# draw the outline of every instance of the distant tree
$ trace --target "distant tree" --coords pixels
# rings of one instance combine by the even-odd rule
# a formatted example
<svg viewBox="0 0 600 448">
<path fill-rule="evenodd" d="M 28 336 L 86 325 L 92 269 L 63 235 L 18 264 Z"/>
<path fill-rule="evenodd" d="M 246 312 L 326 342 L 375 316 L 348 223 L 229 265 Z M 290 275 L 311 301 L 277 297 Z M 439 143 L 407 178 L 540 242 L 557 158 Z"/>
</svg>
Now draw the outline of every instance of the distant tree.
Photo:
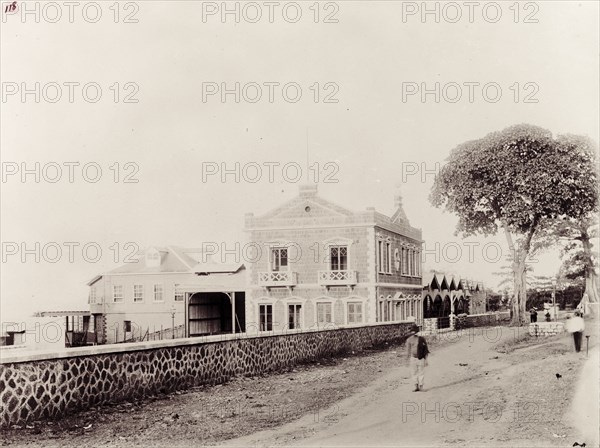
<svg viewBox="0 0 600 448">
<path fill-rule="evenodd" d="M 597 206 L 597 178 L 593 162 L 595 154 L 591 154 L 588 147 L 572 143 L 572 139 L 565 137 L 554 139 L 550 131 L 530 125 L 517 125 L 487 135 L 480 139 L 463 143 L 452 151 L 447 163 L 436 177 L 430 198 L 433 204 L 458 215 L 459 219 L 456 232 L 467 236 L 475 234 L 491 235 L 503 230 L 512 256 L 512 269 L 514 297 L 512 301 L 513 313 L 512 324 L 524 324 L 526 320 L 526 260 L 531 250 L 534 236 L 544 226 L 546 221 L 560 217 L 578 219 L 591 213 Z"/>
<path fill-rule="evenodd" d="M 594 254 L 592 241 L 598 238 L 598 214 L 599 210 L 597 196 L 598 190 L 592 193 L 596 200 L 595 205 L 588 213 L 576 218 L 561 215 L 549 223 L 543 230 L 537 239 L 545 245 L 552 244 L 558 244 L 562 246 L 561 257 L 563 261 L 559 275 L 563 282 L 575 281 L 579 279 L 583 280 L 585 284 L 584 293 L 588 295 L 588 300 L 593 303 L 600 302 L 598 275 L 598 260 Z M 581 150 L 591 156 L 591 171 L 587 168 L 582 171 L 589 174 L 597 185 L 598 177 L 598 147 L 596 143 L 587 137 L 571 135 L 562 136 L 559 140 L 563 146 L 573 151 Z"/>
<path fill-rule="evenodd" d="M 502 295 L 497 293 L 491 293 L 488 295 L 487 310 L 490 311 L 497 311 L 499 310 L 502 303 Z"/>
<path fill-rule="evenodd" d="M 500 271 L 493 272 L 491 274 L 500 278 L 499 284 L 498 282 L 497 287 L 502 289 L 507 296 L 513 296 L 513 285 L 512 258 L 512 254 L 508 254 L 505 258 L 507 264 L 500 266 Z M 525 271 L 526 275 L 534 270 L 533 269 L 530 264 L 526 263 Z M 531 281 L 527 280 L 527 287 L 531 286 L 530 282 Z"/>
<path fill-rule="evenodd" d="M 561 254 L 563 262 L 560 273 L 563 278 L 568 281 L 574 281 L 581 280 L 585 286 L 584 293 L 587 294 L 589 302 L 594 303 L 600 302 L 598 287 L 599 287 L 598 276 L 598 261 L 593 252 L 592 247 L 592 239 L 596 238 L 598 234 L 598 220 L 597 215 L 593 216 L 588 216 L 578 221 L 570 220 L 564 220 L 554 227 L 557 235 L 564 243 Z"/>
<path fill-rule="evenodd" d="M 572 289 L 578 292 L 577 297 L 577 304 L 581 300 L 584 293 L 588 295 L 588 300 L 592 303 L 598 303 L 598 261 L 591 249 L 591 239 L 597 231 L 597 224 L 594 226 L 587 226 L 587 228 L 582 228 L 579 236 L 572 237 L 563 247 L 561 252 L 562 264 L 558 275 L 559 283 L 566 289 Z M 596 311 L 592 308 L 592 312 Z"/>
</svg>

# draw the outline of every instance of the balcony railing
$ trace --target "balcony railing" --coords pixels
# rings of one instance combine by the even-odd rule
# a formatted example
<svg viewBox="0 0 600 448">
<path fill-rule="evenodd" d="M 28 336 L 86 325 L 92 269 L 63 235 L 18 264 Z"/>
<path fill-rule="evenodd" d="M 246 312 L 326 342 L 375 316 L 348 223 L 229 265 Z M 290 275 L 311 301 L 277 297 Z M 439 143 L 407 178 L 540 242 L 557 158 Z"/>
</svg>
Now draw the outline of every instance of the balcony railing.
<svg viewBox="0 0 600 448">
<path fill-rule="evenodd" d="M 295 286 L 297 283 L 297 276 L 296 272 L 288 271 L 274 271 L 272 272 L 259 272 L 258 281 L 259 286 L 268 287 L 276 287 L 281 286 L 286 287 Z"/>
<path fill-rule="evenodd" d="M 355 285 L 357 282 L 357 278 L 356 271 L 350 270 L 329 270 L 327 271 L 319 271 L 318 278 L 318 283 L 323 286 L 351 285 Z"/>
</svg>

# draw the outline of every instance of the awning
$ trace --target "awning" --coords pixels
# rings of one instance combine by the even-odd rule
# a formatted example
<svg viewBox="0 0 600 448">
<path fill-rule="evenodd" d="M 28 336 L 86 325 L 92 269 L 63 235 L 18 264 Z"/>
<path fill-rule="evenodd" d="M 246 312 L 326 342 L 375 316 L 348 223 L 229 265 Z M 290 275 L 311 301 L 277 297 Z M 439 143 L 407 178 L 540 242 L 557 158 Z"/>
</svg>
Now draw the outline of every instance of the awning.
<svg viewBox="0 0 600 448">
<path fill-rule="evenodd" d="M 213 292 L 236 292 L 245 291 L 247 286 L 247 273 L 244 268 L 235 273 L 218 273 L 198 276 L 188 283 L 178 285 L 176 288 L 176 293 L 191 293 L 204 292 L 208 293 Z"/>
</svg>

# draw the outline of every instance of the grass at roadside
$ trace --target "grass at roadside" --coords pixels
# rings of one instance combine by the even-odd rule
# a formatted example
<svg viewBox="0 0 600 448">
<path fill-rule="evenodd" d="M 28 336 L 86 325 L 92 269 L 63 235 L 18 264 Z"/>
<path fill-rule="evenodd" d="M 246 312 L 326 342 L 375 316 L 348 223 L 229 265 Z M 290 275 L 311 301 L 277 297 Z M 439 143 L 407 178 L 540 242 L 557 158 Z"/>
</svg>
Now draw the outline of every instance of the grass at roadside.
<svg viewBox="0 0 600 448">
<path fill-rule="evenodd" d="M 531 346 L 545 343 L 556 338 L 542 338 L 528 335 L 528 327 L 514 327 L 514 336 L 507 340 L 496 345 L 495 350 L 500 353 L 509 354 L 515 350 Z"/>
</svg>

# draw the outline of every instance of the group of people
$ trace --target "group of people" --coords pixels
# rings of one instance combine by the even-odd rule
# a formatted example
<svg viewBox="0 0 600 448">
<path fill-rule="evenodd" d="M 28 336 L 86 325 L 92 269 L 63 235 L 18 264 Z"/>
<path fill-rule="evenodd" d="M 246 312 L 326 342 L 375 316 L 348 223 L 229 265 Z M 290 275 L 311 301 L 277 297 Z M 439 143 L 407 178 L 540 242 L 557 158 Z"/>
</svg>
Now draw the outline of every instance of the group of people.
<svg viewBox="0 0 600 448">
<path fill-rule="evenodd" d="M 423 336 L 418 336 L 419 328 L 414 322 L 409 330 L 409 336 L 406 341 L 406 359 L 413 379 L 413 383 L 415 387 L 413 391 L 422 391 L 424 387 L 424 383 L 425 369 L 428 364 L 427 359 L 429 352 L 426 340 Z M 585 329 L 585 325 L 582 311 L 578 309 L 575 312 L 573 318 L 571 315 L 567 316 L 565 328 L 568 332 L 573 334 L 574 343 L 576 352 L 580 352 L 583 333 Z M 530 311 L 531 322 L 537 322 L 537 310 L 533 306 Z M 551 320 L 550 312 L 548 309 L 545 315 L 547 322 Z"/>
<path fill-rule="evenodd" d="M 576 352 L 580 352 L 581 348 L 581 344 L 583 333 L 585 328 L 585 324 L 583 318 L 583 314 L 582 310 L 578 308 L 575 312 L 573 316 L 569 315 L 567 316 L 567 320 L 565 328 L 568 332 L 573 334 L 575 349 Z M 530 323 L 537 323 L 537 310 L 535 306 L 530 309 Z M 545 316 L 547 322 L 551 322 L 551 317 L 550 310 L 546 310 Z"/>
<path fill-rule="evenodd" d="M 537 321 L 537 317 L 538 313 L 536 307 L 532 307 L 529 312 L 530 312 L 530 322 L 532 323 L 536 323 Z M 549 309 L 547 309 L 545 313 L 545 317 L 547 323 L 551 321 L 551 314 Z"/>
</svg>

